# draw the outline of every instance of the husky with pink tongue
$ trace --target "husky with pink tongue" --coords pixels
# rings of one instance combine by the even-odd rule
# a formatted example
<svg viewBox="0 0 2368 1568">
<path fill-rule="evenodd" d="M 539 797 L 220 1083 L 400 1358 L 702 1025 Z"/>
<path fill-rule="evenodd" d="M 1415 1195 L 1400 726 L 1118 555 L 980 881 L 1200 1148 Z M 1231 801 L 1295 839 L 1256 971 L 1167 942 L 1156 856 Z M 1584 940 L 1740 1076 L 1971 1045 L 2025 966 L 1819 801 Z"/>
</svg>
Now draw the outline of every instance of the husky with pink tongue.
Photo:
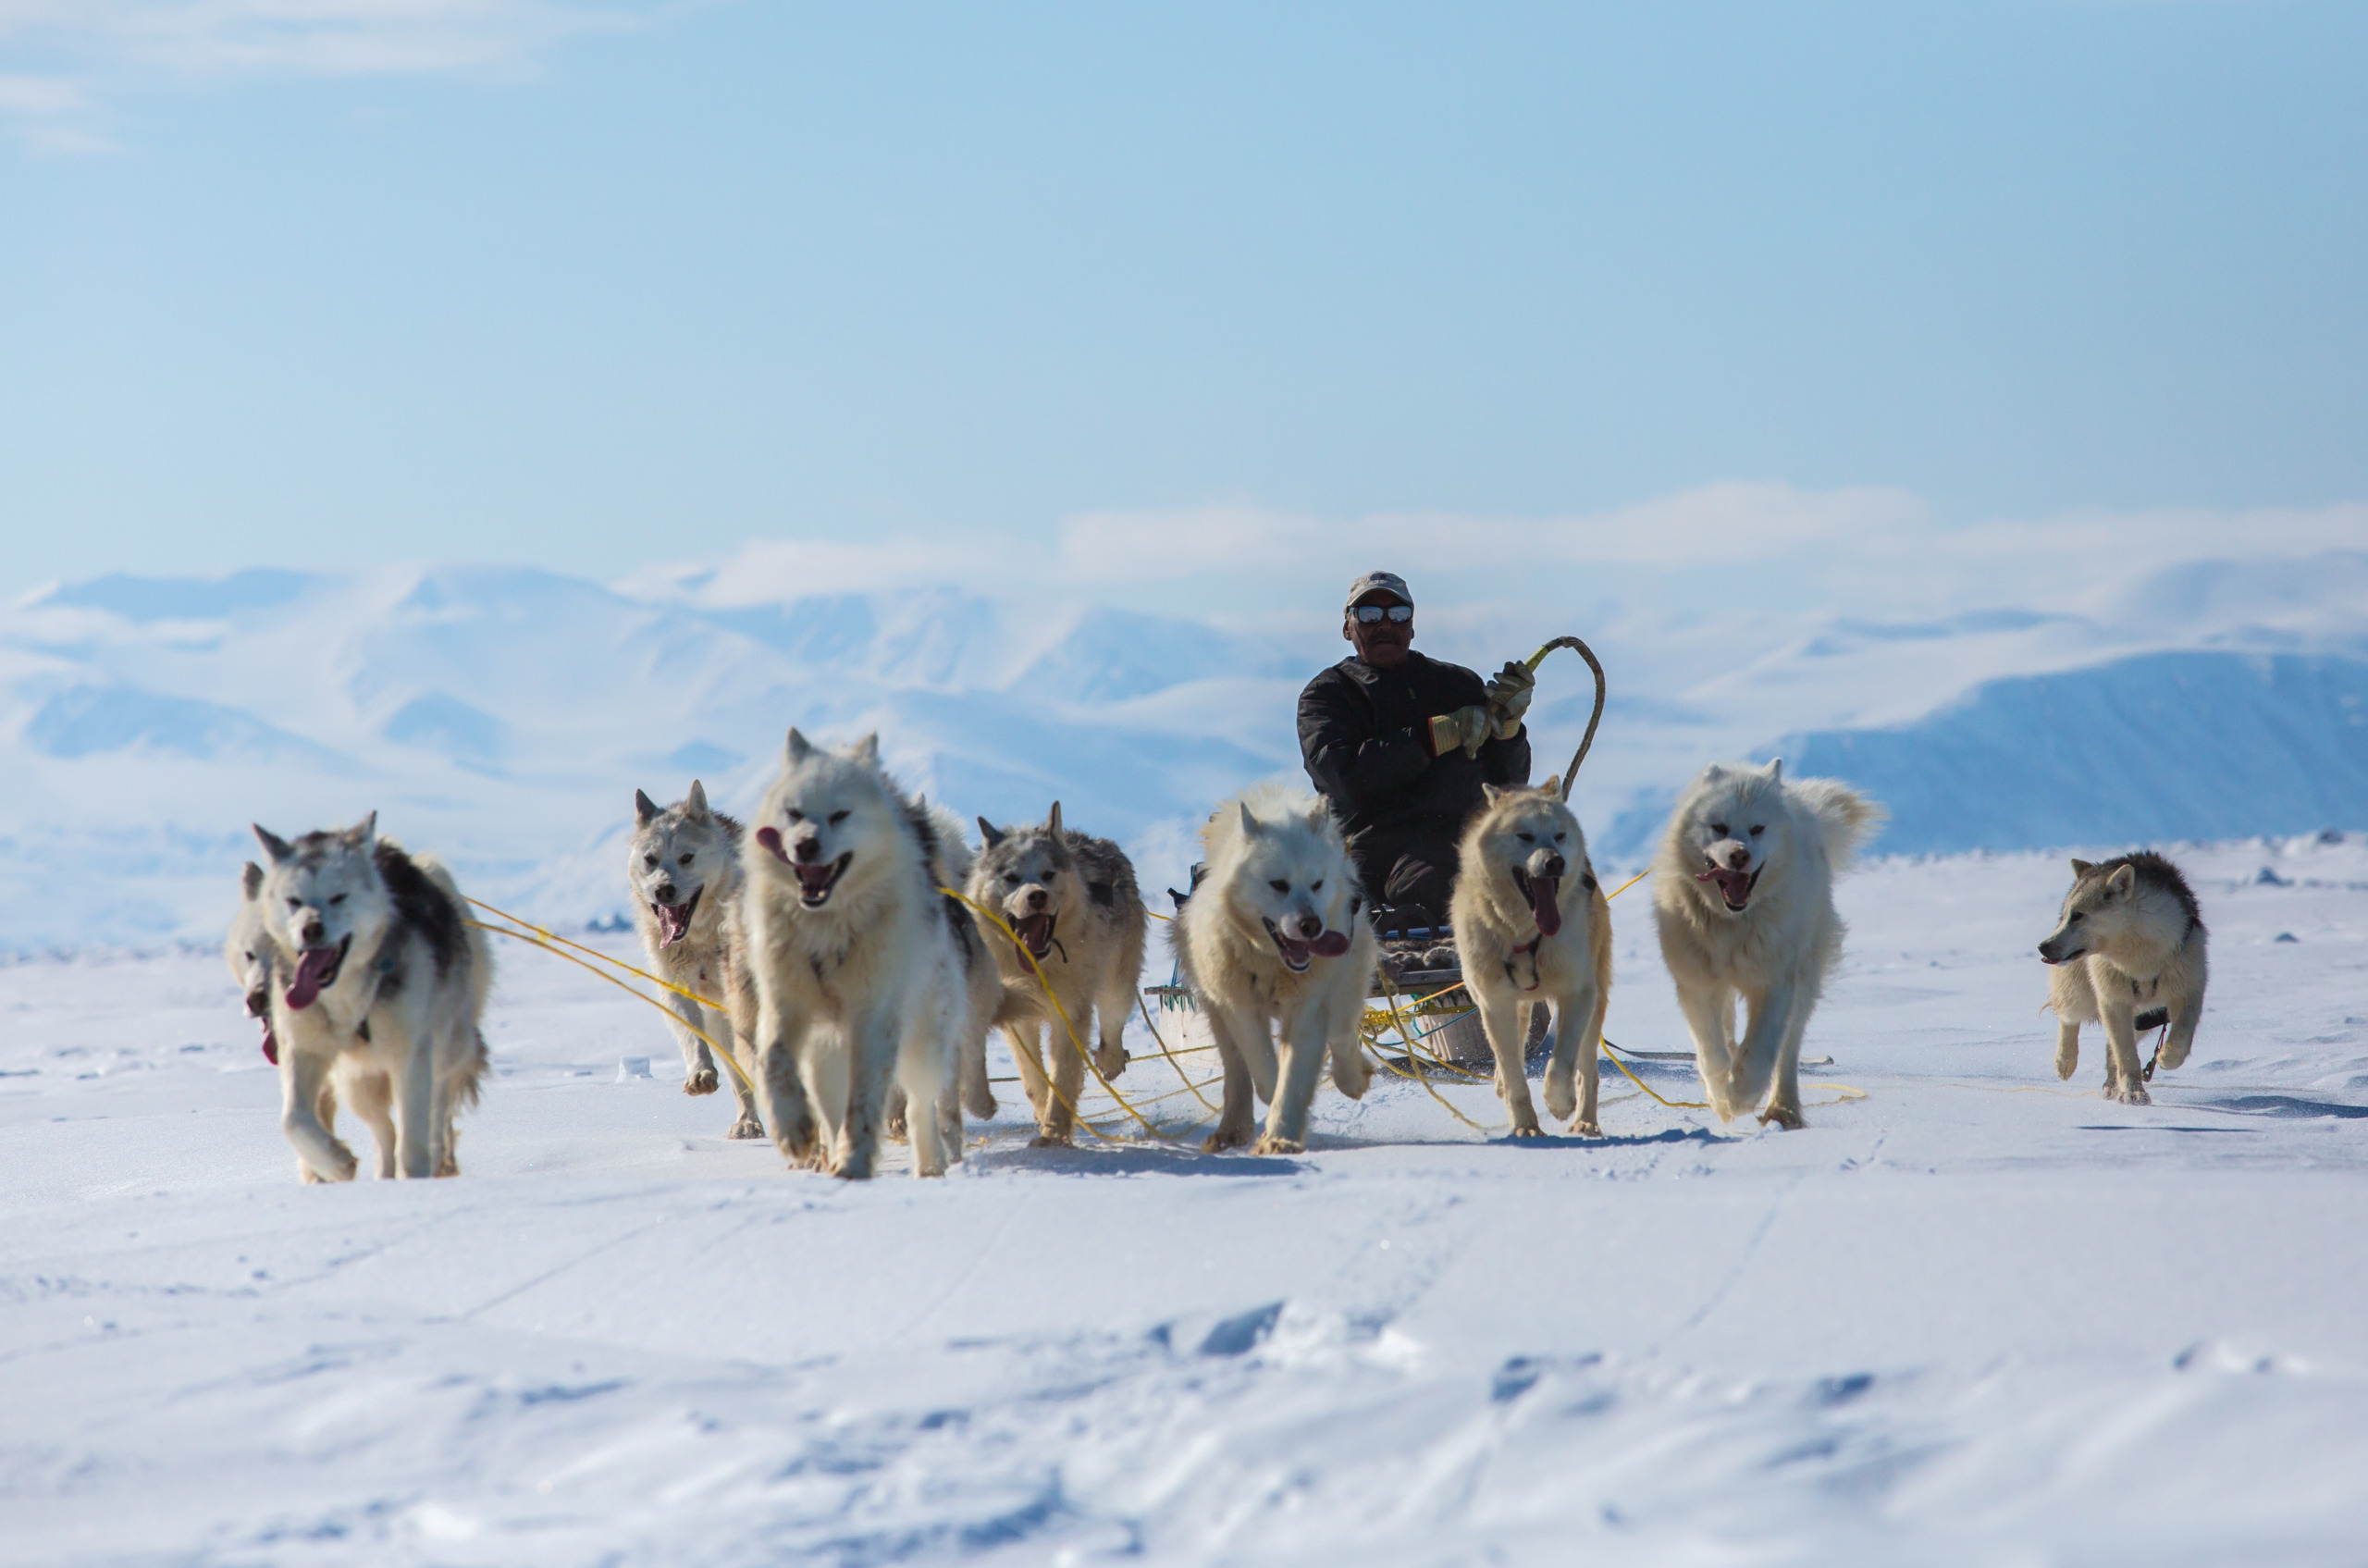
<svg viewBox="0 0 2368 1568">
<path fill-rule="evenodd" d="M 629 843 L 627 872 L 635 896 L 635 920 L 651 970 L 683 990 L 725 1006 L 720 1010 L 672 991 L 663 1000 L 679 1021 L 669 1020 L 685 1064 L 685 1094 L 711 1095 L 728 1076 L 739 1113 L 727 1136 L 753 1140 L 766 1135 L 749 1081 L 742 1073 L 754 1074 L 753 1045 L 735 1036 L 734 1015 L 738 1012 L 743 1033 L 753 1024 L 753 993 L 746 975 L 745 940 L 740 931 L 741 825 L 732 818 L 710 809 L 701 783 L 694 779 L 684 800 L 661 809 L 645 792 L 635 791 L 636 824 Z M 714 1058 L 708 1041 L 735 1058 L 742 1071 Z M 745 993 L 746 1006 L 735 1002 L 734 992 Z"/>
<path fill-rule="evenodd" d="M 1533 1008 L 1552 1005 L 1555 1043 L 1544 1083 L 1548 1111 L 1584 1136 L 1599 1136 L 1597 1056 L 1612 970 L 1610 912 L 1576 819 L 1560 798 L 1557 778 L 1536 789 L 1483 786 L 1486 799 L 1462 835 L 1450 918 L 1466 987 L 1475 1000 L 1497 1068 L 1497 1086 L 1518 1138 L 1543 1136 L 1526 1082 L 1523 1049 Z"/>
<path fill-rule="evenodd" d="M 762 797 L 744 845 L 744 916 L 756 994 L 758 1097 L 776 1145 L 793 1165 L 819 1165 L 838 1177 L 866 1179 L 876 1173 L 892 1082 L 905 1090 L 917 1176 L 941 1176 L 962 1151 L 956 1074 L 974 967 L 991 964 L 963 907 L 939 890 L 947 859 L 932 813 L 903 794 L 882 769 L 876 735 L 845 750 L 817 747 L 794 728 L 788 732 L 783 769 Z"/>
<path fill-rule="evenodd" d="M 253 899 L 262 947 L 254 968 L 267 979 L 269 1038 L 276 1043 L 283 1093 L 282 1123 L 306 1181 L 348 1180 L 356 1174 L 356 1158 L 321 1117 L 335 1102 L 330 1084 L 340 1082 L 378 1135 L 378 1175 L 417 1178 L 458 1174 L 456 1113 L 475 1102 L 487 1063 L 480 1025 L 493 969 L 488 943 L 466 920 L 465 903 L 445 867 L 375 834 L 375 813 L 349 831 L 309 833 L 290 842 L 255 826 L 267 858 Z"/>
<path fill-rule="evenodd" d="M 1257 786 L 1220 807 L 1202 832 L 1209 869 L 1178 917 L 1172 939 L 1187 984 L 1209 1025 L 1224 1068 L 1224 1095 L 1219 1125 L 1203 1145 L 1211 1154 L 1249 1144 L 1253 1131 L 1252 1092 L 1270 1105 L 1265 1129 L 1253 1152 L 1284 1154 L 1304 1150 L 1311 1103 L 1328 1052 L 1335 1084 L 1350 1098 L 1363 1098 L 1371 1075 L 1357 1029 L 1380 954 L 1340 827 L 1323 799 L 1279 784 Z"/>
<path fill-rule="evenodd" d="M 1832 883 L 1889 815 L 1883 807 L 1832 779 L 1784 780 L 1781 759 L 1763 767 L 1712 763 L 1680 797 L 1651 870 L 1659 944 L 1696 1049 L 1697 1068 L 1713 1109 L 1723 1120 L 1753 1111 L 1768 1097 L 1759 1120 L 1791 1130 L 1803 1126 L 1796 1073 L 1803 1035 L 1846 932 L 1833 902 Z M 1738 1000 L 1749 1019 L 1739 1041 L 1734 1026 Z"/>
</svg>

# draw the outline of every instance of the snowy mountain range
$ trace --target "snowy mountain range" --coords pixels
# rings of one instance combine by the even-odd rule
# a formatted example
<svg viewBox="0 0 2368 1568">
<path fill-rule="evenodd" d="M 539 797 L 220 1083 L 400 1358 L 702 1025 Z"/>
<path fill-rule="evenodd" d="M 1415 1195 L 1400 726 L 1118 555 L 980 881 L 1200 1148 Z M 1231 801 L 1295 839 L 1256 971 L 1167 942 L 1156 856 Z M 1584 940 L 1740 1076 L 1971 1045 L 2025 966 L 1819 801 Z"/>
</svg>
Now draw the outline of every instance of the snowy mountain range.
<svg viewBox="0 0 2368 1568">
<path fill-rule="evenodd" d="M 1127 842 L 1153 888 L 1182 876 L 1193 826 L 1215 800 L 1255 777 L 1297 772 L 1292 705 L 1305 677 L 1341 653 L 1336 628 L 1208 623 L 1107 606 L 934 587 L 717 604 L 692 580 L 645 580 L 630 590 L 544 572 L 433 565 L 327 574 L 249 570 L 211 581 L 112 575 L 47 587 L 0 614 L 0 951 L 205 939 L 221 926 L 253 820 L 286 833 L 379 813 L 386 831 L 451 858 L 470 889 L 549 920 L 596 920 L 622 911 L 621 846 L 635 788 L 671 799 L 696 775 L 728 807 L 755 799 L 791 723 L 827 739 L 877 729 L 898 776 L 967 815 L 1033 819 L 1059 797 L 1070 821 Z M 2078 606 L 2045 608 L 2050 596 L 1933 618 L 1602 604 L 1582 623 L 1518 599 L 1435 620 L 1422 645 L 1434 654 L 1489 668 L 1565 630 L 1585 635 L 1608 665 L 1612 700 L 1575 798 L 1605 859 L 1637 859 L 1676 785 L 1709 759 L 1782 753 L 1793 771 L 1850 777 L 1892 805 L 1886 852 L 2125 843 L 2368 825 L 2368 551 L 2288 560 L 2194 562 L 2090 588 Z M 1548 662 L 1533 720 L 1542 776 L 1574 746 L 1590 694 L 1576 659 Z"/>
</svg>

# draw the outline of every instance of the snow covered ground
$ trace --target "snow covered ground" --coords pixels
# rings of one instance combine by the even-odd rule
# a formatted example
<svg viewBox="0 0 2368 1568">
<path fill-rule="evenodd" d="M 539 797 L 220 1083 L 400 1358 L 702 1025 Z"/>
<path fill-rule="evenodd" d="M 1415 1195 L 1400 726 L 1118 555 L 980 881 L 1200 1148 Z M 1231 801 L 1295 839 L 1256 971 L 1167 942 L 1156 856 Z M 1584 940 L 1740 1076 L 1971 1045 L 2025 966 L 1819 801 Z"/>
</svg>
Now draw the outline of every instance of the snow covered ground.
<svg viewBox="0 0 2368 1568">
<path fill-rule="evenodd" d="M 534 951 L 509 949 L 490 1027 L 500 1074 L 464 1133 L 460 1180 L 302 1188 L 276 1124 L 276 1084 L 212 955 L 23 959 L 0 970 L 0 1558 L 16 1564 L 1015 1562 L 2352 1563 L 2368 1528 L 2368 844 L 2357 835 L 2183 849 L 2214 933 L 2214 991 L 2194 1058 L 2139 1109 L 2099 1101 L 2101 1045 L 2059 1086 L 2036 958 L 2067 873 L 2054 854 L 1881 860 L 1844 883 L 1851 952 L 1810 1031 L 1809 1129 L 1782 1135 L 1665 1108 L 1610 1078 L 1602 1141 L 1519 1145 L 1467 1131 L 1413 1085 L 1384 1078 L 1363 1105 L 1326 1093 L 1304 1158 L 1200 1157 L 1181 1142 L 1032 1151 L 1007 1104 L 949 1180 L 846 1185 L 783 1171 L 770 1147 L 725 1143 L 726 1105 L 678 1093 L 660 1022 L 644 1006 Z M 1662 1051 L 1682 1040 L 1640 889 L 1621 899 L 1612 1038 Z M 1139 1033 L 1122 1088 L 1148 1098 L 1177 1087 Z M 1695 1098 L 1686 1071 L 1648 1063 L 1646 1078 L 1671 1099 Z M 1478 1121 L 1501 1126 L 1486 1086 L 1445 1091 Z M 1156 1105 L 1167 1130 L 1190 1137 L 1196 1105 L 1184 1095 Z"/>
</svg>

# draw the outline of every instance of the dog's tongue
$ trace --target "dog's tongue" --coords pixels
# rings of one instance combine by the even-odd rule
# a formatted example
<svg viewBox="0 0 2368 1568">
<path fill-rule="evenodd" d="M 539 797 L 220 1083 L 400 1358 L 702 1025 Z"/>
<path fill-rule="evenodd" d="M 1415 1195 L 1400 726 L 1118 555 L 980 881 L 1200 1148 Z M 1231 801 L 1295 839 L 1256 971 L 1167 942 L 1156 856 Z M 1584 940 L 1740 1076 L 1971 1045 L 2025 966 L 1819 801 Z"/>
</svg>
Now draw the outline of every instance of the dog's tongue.
<svg viewBox="0 0 2368 1568">
<path fill-rule="evenodd" d="M 1696 880 L 1708 880 L 1718 883 L 1730 907 L 1740 907 L 1747 899 L 1752 881 L 1750 873 L 1735 870 L 1714 868 L 1697 875 Z"/>
<path fill-rule="evenodd" d="M 660 947 L 663 949 L 683 939 L 686 934 L 691 917 L 691 908 L 687 905 L 665 906 L 656 906 L 660 920 L 662 931 Z"/>
<path fill-rule="evenodd" d="M 331 946 L 302 949 L 295 973 L 286 992 L 286 1000 L 291 1009 L 301 1010 L 316 1001 L 328 972 L 336 966 L 339 950 Z"/>
<path fill-rule="evenodd" d="M 769 825 L 758 828 L 754 835 L 758 843 L 784 863 L 788 863 L 789 858 L 785 850 L 778 829 Z"/>
<path fill-rule="evenodd" d="M 1542 936 L 1551 937 L 1558 934 L 1563 920 L 1559 908 L 1559 878 L 1536 877 L 1531 880 L 1531 896 L 1534 915 Z"/>
<path fill-rule="evenodd" d="M 1050 914 L 1031 914 L 1018 920 L 1015 930 L 1032 957 L 1042 958 L 1050 952 L 1055 918 Z"/>
<path fill-rule="evenodd" d="M 1329 958 L 1344 956 L 1349 950 L 1351 940 L 1349 933 L 1328 930 L 1306 946 L 1316 956 Z"/>
<path fill-rule="evenodd" d="M 278 1065 L 278 1054 L 276 1037 L 267 1018 L 263 1023 L 261 1047 L 266 1061 L 275 1066 Z"/>
</svg>

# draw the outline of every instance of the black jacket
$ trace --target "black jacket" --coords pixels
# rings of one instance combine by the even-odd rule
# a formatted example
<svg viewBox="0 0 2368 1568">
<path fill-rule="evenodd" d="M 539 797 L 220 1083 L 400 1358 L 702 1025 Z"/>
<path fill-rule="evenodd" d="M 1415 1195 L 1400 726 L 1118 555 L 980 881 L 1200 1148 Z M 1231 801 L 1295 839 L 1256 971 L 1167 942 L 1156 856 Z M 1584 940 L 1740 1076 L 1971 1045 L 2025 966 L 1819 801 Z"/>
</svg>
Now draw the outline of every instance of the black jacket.
<svg viewBox="0 0 2368 1568">
<path fill-rule="evenodd" d="M 1434 832 L 1451 840 L 1483 799 L 1482 784 L 1508 786 L 1526 784 L 1532 758 L 1525 727 L 1508 739 L 1486 741 L 1474 759 L 1456 749 L 1437 758 L 1431 752 L 1427 721 L 1487 699 L 1483 679 L 1469 669 L 1432 661 L 1412 649 L 1397 671 L 1381 672 L 1352 656 L 1312 679 L 1299 698 L 1298 723 L 1305 768 L 1316 789 L 1329 799 L 1350 836 L 1371 830 Z"/>
</svg>

